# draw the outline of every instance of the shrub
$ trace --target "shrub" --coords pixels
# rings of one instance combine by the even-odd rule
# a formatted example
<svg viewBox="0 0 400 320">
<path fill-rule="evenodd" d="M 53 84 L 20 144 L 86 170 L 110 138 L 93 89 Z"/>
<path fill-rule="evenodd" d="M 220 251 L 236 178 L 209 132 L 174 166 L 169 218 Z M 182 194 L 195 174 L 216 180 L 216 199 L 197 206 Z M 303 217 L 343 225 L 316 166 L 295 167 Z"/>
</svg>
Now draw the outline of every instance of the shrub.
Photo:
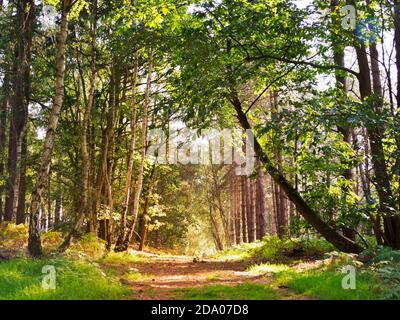
<svg viewBox="0 0 400 320">
<path fill-rule="evenodd" d="M 280 260 L 295 259 L 322 258 L 324 254 L 334 249 L 333 246 L 326 241 L 321 239 L 315 239 L 299 238 L 293 239 L 285 238 L 281 239 L 276 236 L 268 236 L 263 238 L 261 246 L 251 249 L 250 256 L 256 259 L 272 261 Z"/>
</svg>

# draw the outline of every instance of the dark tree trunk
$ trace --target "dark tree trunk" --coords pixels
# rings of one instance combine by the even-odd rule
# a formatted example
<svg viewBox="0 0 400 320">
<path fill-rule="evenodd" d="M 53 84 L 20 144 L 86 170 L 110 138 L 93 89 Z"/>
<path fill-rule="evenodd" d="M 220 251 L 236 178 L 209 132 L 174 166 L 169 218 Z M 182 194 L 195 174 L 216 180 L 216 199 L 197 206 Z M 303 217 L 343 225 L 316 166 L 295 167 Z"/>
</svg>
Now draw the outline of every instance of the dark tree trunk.
<svg viewBox="0 0 400 320">
<path fill-rule="evenodd" d="M 4 159 L 6 143 L 6 134 L 7 118 L 9 99 L 9 80 L 6 75 L 3 79 L 3 84 L 0 105 L 0 156 L 1 154 L 0 161 L 0 177 L 4 177 L 4 168 L 5 164 Z M 0 187 L 0 222 L 2 222 L 4 218 L 3 202 L 4 190 L 3 184 Z"/>
<path fill-rule="evenodd" d="M 269 173 L 276 183 L 281 186 L 286 193 L 289 199 L 295 204 L 298 211 L 310 225 L 314 227 L 317 231 L 337 248 L 344 252 L 358 253 L 362 251 L 363 248 L 351 240 L 342 235 L 322 220 L 319 216 L 305 201 L 302 197 L 288 181 L 284 176 L 274 165 L 255 137 L 253 147 L 257 157 L 264 165 L 265 170 Z M 236 94 L 232 94 L 231 101 L 236 111 L 239 122 L 244 130 L 250 130 L 251 127 L 246 115 L 242 109 L 242 105 Z"/>
<path fill-rule="evenodd" d="M 394 8 L 393 12 L 394 18 L 394 40 L 396 51 L 396 59 L 397 79 L 397 93 L 396 97 L 397 109 L 399 109 L 400 107 L 400 4 L 399 0 L 394 0 Z"/>
<path fill-rule="evenodd" d="M 374 171 L 375 181 L 375 185 L 379 200 L 379 215 L 383 218 L 384 224 L 384 236 L 386 245 L 390 246 L 396 249 L 400 249 L 400 243 L 398 241 L 400 229 L 396 229 L 397 224 L 394 219 L 391 218 L 394 213 L 392 208 L 396 208 L 391 187 L 391 180 L 387 169 L 383 147 L 382 138 L 382 129 L 379 125 L 367 127 L 367 132 L 370 143 L 371 157 L 372 164 Z M 365 45 L 360 45 L 355 47 L 360 71 L 358 76 L 361 98 L 366 103 L 370 104 L 372 103 L 366 100 L 372 96 L 372 85 L 369 65 Z M 381 114 L 379 106 L 375 102 L 370 108 L 370 112 L 379 115 Z"/>
<path fill-rule="evenodd" d="M 241 199 L 240 186 L 239 176 L 235 176 L 234 178 L 235 198 L 235 236 L 236 244 L 240 244 L 242 242 L 241 231 L 241 208 L 240 203 Z"/>
<path fill-rule="evenodd" d="M 57 185 L 55 197 L 54 219 L 54 226 L 57 228 L 59 226 L 61 219 L 62 198 L 61 178 L 61 173 L 59 169 L 57 172 Z"/>
<path fill-rule="evenodd" d="M 248 241 L 250 242 L 254 242 L 255 240 L 255 213 L 254 200 L 255 190 L 253 181 L 249 178 L 247 178 L 247 200 L 248 204 L 247 209 L 248 209 L 247 214 L 247 227 Z"/>
<path fill-rule="evenodd" d="M 35 2 L 32 0 L 20 0 L 16 2 L 16 11 L 17 29 L 20 36 L 17 39 L 15 51 L 15 70 L 13 84 L 12 115 L 10 125 L 9 155 L 8 160 L 9 179 L 7 185 L 8 193 L 5 206 L 5 217 L 10 222 L 15 214 L 17 217 L 17 224 L 25 222 L 25 194 L 26 154 L 27 150 L 26 145 L 26 140 L 28 109 L 30 90 L 30 80 L 31 52 L 33 32 L 33 25 L 35 18 Z M 17 211 L 17 203 L 20 208 Z M 22 186 L 19 185 L 22 179 Z"/>
<path fill-rule="evenodd" d="M 27 155 L 27 137 L 26 132 L 22 138 L 21 151 L 20 160 L 19 181 L 18 202 L 16 214 L 16 224 L 21 224 L 25 223 L 26 219 L 26 211 L 25 213 L 26 207 L 26 177 Z"/>
<path fill-rule="evenodd" d="M 247 208 L 246 204 L 247 188 L 246 189 L 247 181 L 247 177 L 241 175 L 240 180 L 240 184 L 241 204 L 241 217 L 242 237 L 242 242 L 248 242 L 247 231 L 247 211 L 246 213 Z"/>
<path fill-rule="evenodd" d="M 131 198 L 133 165 L 134 161 L 135 149 L 136 144 L 137 110 L 136 100 L 137 100 L 136 94 L 137 88 L 137 80 L 139 68 L 137 54 L 135 57 L 135 65 L 132 77 L 132 90 L 131 104 L 130 127 L 130 132 L 129 151 L 127 163 L 127 172 L 125 182 L 125 189 L 124 200 L 122 208 L 120 228 L 119 235 L 116 244 L 117 251 L 122 244 L 124 240 L 126 235 L 126 231 L 127 217 L 129 206 L 129 201 Z"/>
<path fill-rule="evenodd" d="M 143 111 L 141 148 L 141 157 L 135 189 L 132 206 L 132 219 L 128 229 L 128 231 L 122 244 L 122 245 L 115 249 L 119 251 L 123 251 L 127 250 L 133 236 L 140 204 L 140 198 L 143 188 L 144 168 L 146 152 L 147 144 L 148 115 L 149 108 L 150 104 L 151 82 L 153 69 L 153 52 L 150 52 L 149 57 L 149 63 L 148 65 L 146 86 Z"/>
<path fill-rule="evenodd" d="M 266 209 L 265 202 L 265 177 L 264 173 L 262 169 L 262 164 L 258 160 L 258 174 L 256 182 L 256 199 L 257 203 L 256 220 L 257 218 L 256 227 L 256 232 L 257 240 L 259 240 L 266 235 L 266 212 L 265 207 Z"/>
</svg>

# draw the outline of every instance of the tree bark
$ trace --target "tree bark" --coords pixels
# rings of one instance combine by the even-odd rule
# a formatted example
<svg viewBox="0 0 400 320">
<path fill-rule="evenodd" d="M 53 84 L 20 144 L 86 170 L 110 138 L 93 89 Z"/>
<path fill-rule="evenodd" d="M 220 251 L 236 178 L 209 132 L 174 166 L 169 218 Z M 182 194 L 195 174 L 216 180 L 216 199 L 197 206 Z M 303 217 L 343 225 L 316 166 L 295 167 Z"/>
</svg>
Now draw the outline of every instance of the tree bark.
<svg viewBox="0 0 400 320">
<path fill-rule="evenodd" d="M 90 163 L 88 145 L 88 129 L 90 120 L 90 116 L 94 105 L 94 95 L 96 87 L 96 77 L 97 73 L 96 66 L 96 44 L 97 22 L 97 0 L 93 0 L 91 11 L 92 12 L 91 41 L 91 56 L 90 75 L 89 96 L 87 100 L 87 105 L 84 114 L 81 129 L 81 144 L 82 166 L 82 188 L 81 207 L 79 212 L 75 229 L 78 229 L 82 226 L 84 217 L 90 213 L 90 198 L 91 192 L 89 176 L 90 168 Z M 95 225 L 93 222 L 93 215 L 90 220 L 91 232 L 95 232 Z M 74 230 L 74 233 L 78 233 L 80 230 Z"/>
<path fill-rule="evenodd" d="M 39 225 L 39 213 L 42 197 L 42 193 L 45 188 L 48 177 L 48 175 L 58 122 L 63 102 L 64 96 L 65 59 L 67 32 L 68 34 L 68 17 L 71 7 L 71 0 L 64 0 L 61 17 L 61 22 L 59 39 L 57 48 L 56 67 L 55 94 L 48 122 L 48 125 L 44 141 L 37 180 L 32 192 L 30 208 L 29 234 L 28 243 L 28 249 L 31 256 L 36 257 L 41 256 L 42 252 Z"/>
<path fill-rule="evenodd" d="M 394 40 L 396 52 L 396 59 L 397 79 L 397 92 L 396 99 L 397 109 L 399 109 L 400 107 L 400 1 L 398 0 L 394 0 L 394 8 L 393 13 L 394 17 L 393 22 L 394 20 Z"/>
<path fill-rule="evenodd" d="M 133 236 L 138 213 L 139 211 L 140 197 L 142 192 L 144 171 L 144 166 L 146 154 L 147 138 L 148 116 L 148 111 L 150 103 L 151 81 L 152 77 L 153 65 L 153 52 L 150 52 L 148 66 L 148 70 L 144 102 L 143 110 L 141 146 L 141 158 L 140 165 L 138 170 L 137 181 L 135 186 L 135 190 L 134 197 L 132 205 L 132 219 L 129 228 L 122 245 L 116 250 L 123 251 L 127 250 Z"/>
<path fill-rule="evenodd" d="M 136 141 L 136 133 L 137 111 L 136 101 L 137 99 L 137 80 L 139 68 L 137 53 L 135 59 L 135 66 L 132 78 L 132 89 L 130 127 L 130 138 L 129 151 L 127 163 L 127 172 L 125 182 L 125 194 L 124 201 L 122 209 L 119 236 L 116 243 L 116 250 L 118 251 L 124 240 L 126 235 L 126 229 L 127 217 L 129 205 L 129 201 L 131 198 L 132 180 L 132 176 L 134 160 Z"/>
<path fill-rule="evenodd" d="M 4 159 L 6 143 L 6 131 L 7 119 L 9 100 L 9 80 L 6 75 L 3 79 L 2 94 L 2 98 L 0 102 L 0 156 L 1 154 L 0 163 L 0 176 L 3 177 L 4 175 L 4 168 L 5 166 Z M 0 224 L 4 218 L 3 201 L 4 189 L 5 191 L 3 184 L 0 187 Z"/>
<path fill-rule="evenodd" d="M 248 183 L 247 190 L 248 211 L 247 218 L 247 228 L 248 240 L 250 243 L 255 241 L 255 213 L 254 198 L 255 190 L 253 181 L 249 178 L 247 178 L 247 185 Z"/>
<path fill-rule="evenodd" d="M 391 183 L 391 179 L 388 173 L 387 165 L 386 165 L 382 139 L 382 128 L 379 126 L 370 126 L 366 128 L 368 136 L 370 142 L 371 160 L 374 171 L 375 181 L 375 185 L 379 200 L 379 206 L 378 210 L 379 214 L 383 218 L 385 231 L 385 244 L 390 246 L 396 249 L 400 249 L 400 232 L 392 223 L 392 216 L 394 215 L 393 208 L 395 208 L 395 203 L 390 183 Z M 365 46 L 361 44 L 355 47 L 359 66 L 359 87 L 362 100 L 368 104 L 372 103 L 368 100 L 372 95 L 372 85 L 369 65 Z M 374 102 L 371 106 L 370 112 L 377 114 L 379 116 L 381 112 L 378 106 Z"/>
<path fill-rule="evenodd" d="M 35 4 L 33 0 L 20 0 L 16 2 L 16 22 L 19 35 L 16 42 L 15 53 L 15 71 L 13 79 L 13 85 L 12 114 L 10 125 L 9 155 L 8 160 L 9 179 L 7 185 L 8 193 L 5 206 L 5 218 L 10 221 L 15 215 L 17 224 L 23 223 L 25 219 L 25 185 L 26 163 L 26 141 L 28 110 L 30 90 L 30 80 L 31 52 L 33 32 L 33 26 L 35 18 Z M 17 204 L 19 208 L 17 211 Z"/>
<path fill-rule="evenodd" d="M 62 197 L 61 178 L 61 173 L 59 169 L 57 172 L 57 185 L 55 197 L 54 217 L 54 225 L 56 229 L 58 227 L 61 220 Z"/>
<path fill-rule="evenodd" d="M 241 213 L 240 198 L 241 200 L 240 191 L 240 184 L 239 179 L 241 179 L 237 176 L 234 176 L 235 199 L 235 236 L 236 244 L 238 245 L 242 242 L 241 231 Z"/>
<path fill-rule="evenodd" d="M 261 240 L 266 234 L 266 219 L 265 214 L 266 216 L 265 207 L 265 177 L 264 173 L 262 169 L 262 165 L 258 159 L 258 173 L 256 183 L 256 199 L 257 203 L 256 218 L 257 219 L 256 224 L 256 234 L 257 240 Z"/>
<path fill-rule="evenodd" d="M 242 236 L 242 242 L 248 242 L 247 231 L 247 204 L 246 206 L 247 190 L 246 186 L 247 184 L 247 177 L 241 175 L 240 180 L 240 184 L 241 204 L 241 216 Z"/>
<path fill-rule="evenodd" d="M 287 196 L 295 205 L 298 211 L 310 225 L 314 227 L 317 231 L 337 248 L 343 252 L 358 253 L 362 251 L 362 247 L 339 233 L 322 220 L 316 212 L 312 209 L 278 169 L 274 165 L 255 137 L 253 147 L 257 157 L 264 165 L 265 170 L 269 173 L 273 180 L 285 191 Z M 233 93 L 230 100 L 235 109 L 239 122 L 244 130 L 250 130 L 251 127 L 246 115 L 242 109 L 242 105 L 236 93 Z"/>
</svg>

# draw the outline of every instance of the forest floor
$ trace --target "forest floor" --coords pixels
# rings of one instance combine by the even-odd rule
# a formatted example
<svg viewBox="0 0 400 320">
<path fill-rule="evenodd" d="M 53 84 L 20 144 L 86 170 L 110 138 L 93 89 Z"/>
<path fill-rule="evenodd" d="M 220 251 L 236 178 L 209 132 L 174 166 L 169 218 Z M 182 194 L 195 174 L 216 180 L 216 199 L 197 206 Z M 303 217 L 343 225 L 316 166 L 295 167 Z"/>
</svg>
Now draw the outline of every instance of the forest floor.
<svg viewBox="0 0 400 320">
<path fill-rule="evenodd" d="M 289 300 L 293 299 L 308 300 L 313 298 L 305 295 L 298 295 L 285 286 L 276 285 L 271 276 L 250 271 L 251 262 L 247 261 L 219 259 L 201 259 L 185 256 L 161 255 L 148 252 L 138 252 L 133 250 L 129 253 L 141 259 L 124 264 L 104 262 L 100 264 L 105 269 L 114 273 L 120 280 L 121 284 L 130 288 L 134 292 L 123 299 L 131 299 L 150 300 L 154 299 L 171 300 L 186 298 L 216 298 L 220 299 L 231 298 L 232 292 L 236 298 L 246 298 L 246 290 L 241 290 L 244 296 L 236 296 L 235 292 L 238 286 L 242 286 L 254 292 L 254 288 L 261 288 L 265 295 L 259 295 L 255 298 L 266 299 L 280 299 Z"/>
<path fill-rule="evenodd" d="M 207 300 L 332 300 L 399 299 L 398 274 L 400 262 L 400 252 L 381 249 L 373 255 L 374 261 L 364 263 L 356 256 L 335 252 L 326 241 L 318 239 L 279 239 L 275 237 L 265 237 L 262 241 L 233 247 L 205 258 L 178 255 L 161 249 L 149 248 L 140 252 L 130 248 L 127 252 L 106 252 L 104 242 L 88 235 L 73 243 L 67 252 L 61 253 L 56 251 L 63 238 L 61 232 L 50 232 L 42 234 L 45 255 L 40 259 L 32 259 L 27 256 L 27 226 L 9 225 L 0 230 L 0 300 L 74 299 L 139 300 L 161 299 L 166 300 L 188 299 Z M 349 290 L 343 289 L 343 268 L 350 266 L 356 268 L 356 289 Z M 43 283 L 48 280 L 50 266 L 54 271 L 55 288 L 49 290 Z"/>
</svg>

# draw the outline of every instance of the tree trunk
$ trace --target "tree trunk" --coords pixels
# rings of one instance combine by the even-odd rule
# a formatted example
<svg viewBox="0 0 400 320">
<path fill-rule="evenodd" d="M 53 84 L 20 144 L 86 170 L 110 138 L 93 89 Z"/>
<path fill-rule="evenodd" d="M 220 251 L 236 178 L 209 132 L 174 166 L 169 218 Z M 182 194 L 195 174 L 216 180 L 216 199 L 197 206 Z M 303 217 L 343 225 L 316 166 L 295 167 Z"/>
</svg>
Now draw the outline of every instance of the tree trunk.
<svg viewBox="0 0 400 320">
<path fill-rule="evenodd" d="M 264 167 L 276 183 L 281 186 L 286 193 L 289 199 L 295 204 L 298 211 L 310 225 L 314 227 L 317 231 L 337 248 L 343 252 L 358 253 L 362 251 L 362 247 L 339 233 L 321 219 L 317 213 L 308 205 L 302 197 L 274 165 L 255 137 L 253 147 L 257 157 L 264 165 Z M 242 108 L 242 104 L 236 94 L 233 94 L 231 101 L 236 111 L 239 122 L 244 130 L 250 130 L 251 128 L 250 124 L 248 121 L 247 117 Z"/>
<path fill-rule="evenodd" d="M 256 227 L 256 232 L 257 240 L 261 240 L 266 234 L 266 219 L 265 214 L 266 216 L 265 207 L 265 176 L 260 161 L 256 161 L 258 162 L 258 174 L 256 182 L 256 199 L 257 203 L 256 220 L 257 218 Z"/>
<path fill-rule="evenodd" d="M 148 229 L 148 219 L 147 215 L 149 198 L 147 194 L 145 201 L 143 209 L 142 224 L 142 230 L 140 238 L 140 242 L 138 250 L 141 251 L 143 251 L 144 245 L 146 240 Z"/>
<path fill-rule="evenodd" d="M 127 172 L 125 182 L 125 186 L 124 201 L 122 209 L 119 236 L 116 243 L 116 250 L 118 251 L 124 240 L 126 235 L 126 228 L 127 218 L 129 203 L 130 197 L 131 199 L 132 177 L 133 167 L 136 142 L 136 133 L 137 111 L 136 101 L 137 97 L 137 87 L 137 83 L 138 71 L 139 67 L 137 53 L 135 59 L 135 66 L 132 78 L 132 93 L 130 127 L 130 138 L 129 151 L 127 163 Z"/>
<path fill-rule="evenodd" d="M 242 238 L 242 242 L 248 242 L 247 231 L 247 211 L 246 213 L 247 208 L 246 204 L 247 190 L 246 186 L 247 184 L 247 177 L 241 175 L 240 179 L 240 183 L 241 183 L 240 187 L 241 201 L 241 214 Z"/>
<path fill-rule="evenodd" d="M 8 195 L 6 199 L 5 212 L 5 218 L 10 221 L 16 215 L 17 224 L 25 222 L 25 185 L 26 163 L 26 140 L 28 109 L 29 102 L 30 88 L 31 46 L 32 48 L 33 26 L 35 18 L 35 4 L 33 0 L 20 0 L 16 2 L 16 22 L 19 35 L 15 49 L 15 66 L 13 81 L 13 86 L 12 113 L 10 124 L 9 156 L 8 161 L 9 178 L 8 185 Z M 16 209 L 20 199 L 23 204 L 19 204 L 19 210 Z M 20 188 L 20 180 L 22 180 L 22 185 Z"/>
<path fill-rule="evenodd" d="M 397 79 L 397 93 L 396 97 L 397 109 L 399 109 L 400 107 L 400 4 L 399 0 L 394 0 L 394 9 L 393 13 L 394 17 L 393 22 L 394 20 L 394 40 L 396 52 L 396 59 Z"/>
<path fill-rule="evenodd" d="M 247 178 L 247 182 L 248 186 L 247 189 L 248 193 L 247 197 L 248 205 L 247 224 L 247 228 L 248 240 L 250 243 L 255 241 L 255 211 L 254 200 L 255 190 L 253 181 L 249 178 Z"/>
<path fill-rule="evenodd" d="M 5 166 L 4 160 L 6 141 L 6 132 L 7 118 L 9 99 L 9 80 L 6 75 L 3 79 L 2 94 L 2 98 L 0 102 L 0 156 L 1 154 L 0 163 L 0 177 L 4 177 L 4 164 Z M 0 224 L 4 218 L 3 201 L 4 189 L 3 183 L 0 187 Z"/>
<path fill-rule="evenodd" d="M 135 190 L 134 197 L 132 205 L 132 219 L 129 228 L 122 245 L 116 250 L 123 251 L 127 250 L 128 246 L 131 241 L 133 236 L 138 213 L 139 210 L 140 198 L 142 192 L 144 171 L 144 166 L 146 154 L 147 137 L 148 115 L 148 111 L 150 103 L 151 80 L 152 76 L 153 64 L 153 52 L 150 52 L 147 78 L 143 110 L 141 146 L 141 158 L 140 165 L 138 170 L 137 181 L 135 186 Z"/>
<path fill-rule="evenodd" d="M 65 57 L 66 43 L 68 28 L 68 17 L 71 5 L 71 0 L 64 0 L 63 5 L 61 19 L 60 34 L 57 48 L 56 67 L 55 94 L 48 122 L 48 125 L 42 151 L 39 170 L 37 180 L 32 192 L 30 208 L 29 234 L 28 245 L 28 249 L 30 254 L 35 257 L 41 256 L 42 252 L 39 225 L 39 213 L 43 190 L 45 189 L 48 175 L 58 122 L 63 102 L 64 96 Z"/>
<path fill-rule="evenodd" d="M 235 209 L 236 204 L 235 193 L 235 184 L 234 180 L 235 176 L 233 174 L 230 178 L 230 200 L 229 221 L 229 226 L 230 230 L 229 235 L 230 239 L 230 246 L 231 246 L 236 243 L 236 239 L 235 238 L 236 234 L 235 231 L 236 217 L 235 212 L 236 214 L 236 207 Z"/>
<path fill-rule="evenodd" d="M 80 212 L 78 214 L 77 222 L 75 228 L 79 229 L 83 222 L 84 217 L 90 213 L 90 200 L 89 198 L 91 194 L 89 175 L 90 169 L 90 164 L 87 133 L 90 121 L 90 117 L 94 104 L 94 96 L 96 85 L 96 76 L 97 72 L 96 67 L 96 44 L 97 22 L 97 0 L 93 0 L 91 11 L 92 12 L 91 43 L 91 58 L 90 75 L 89 96 L 87 100 L 87 105 L 84 114 L 81 129 L 81 144 L 82 166 L 82 191 Z M 95 232 L 95 223 L 93 223 L 93 214 L 90 218 L 91 232 Z M 80 230 L 74 230 L 74 233 L 78 233 Z"/>
<path fill-rule="evenodd" d="M 235 236 L 236 244 L 238 245 L 242 242 L 241 231 L 241 212 L 240 199 L 241 201 L 240 184 L 239 177 L 234 175 L 235 200 Z"/>
<path fill-rule="evenodd" d="M 382 128 L 379 126 L 367 126 L 367 132 L 370 143 L 371 156 L 371 160 L 374 171 L 375 181 L 375 185 L 379 200 L 379 205 L 378 209 L 379 215 L 383 218 L 385 231 L 384 235 L 385 239 L 385 244 L 396 249 L 400 249 L 400 242 L 397 241 L 400 229 L 396 229 L 395 225 L 393 225 L 391 217 L 394 213 L 395 204 L 391 187 L 391 180 L 387 169 L 383 147 L 382 138 Z M 362 100 L 367 104 L 371 104 L 371 102 L 366 100 L 371 97 L 372 93 L 370 70 L 365 45 L 355 46 L 359 68 L 359 87 Z M 370 108 L 371 108 L 370 112 L 379 115 L 381 112 L 378 104 L 374 103 Z"/>
<path fill-rule="evenodd" d="M 57 172 L 57 185 L 55 197 L 54 219 L 54 225 L 56 229 L 58 227 L 61 220 L 61 214 L 62 198 L 61 179 L 61 173 L 59 169 Z"/>
</svg>

